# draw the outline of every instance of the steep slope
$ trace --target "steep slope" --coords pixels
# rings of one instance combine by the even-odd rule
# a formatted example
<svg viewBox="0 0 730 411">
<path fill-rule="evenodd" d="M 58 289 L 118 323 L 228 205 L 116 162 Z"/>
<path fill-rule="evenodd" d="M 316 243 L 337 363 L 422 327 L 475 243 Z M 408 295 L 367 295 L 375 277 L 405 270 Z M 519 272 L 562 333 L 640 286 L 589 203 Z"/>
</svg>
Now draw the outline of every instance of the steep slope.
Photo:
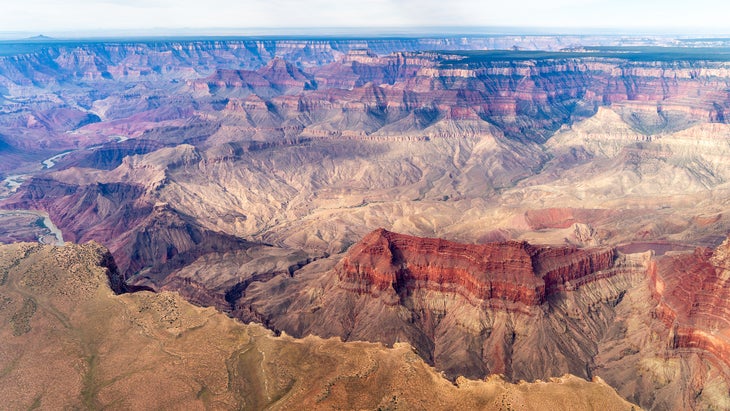
<svg viewBox="0 0 730 411">
<path fill-rule="evenodd" d="M 420 236 L 437 236 L 473 242 L 483 238 L 510 238 L 552 243 L 594 244 L 669 241 L 715 246 L 730 228 L 727 218 L 727 126 L 721 124 L 727 100 L 727 62 L 684 60 L 681 53 L 669 59 L 646 54 L 648 60 L 565 53 L 537 57 L 533 54 L 396 53 L 384 56 L 356 50 L 325 66 L 305 67 L 275 57 L 256 70 L 220 67 L 211 74 L 183 82 L 157 81 L 107 84 L 104 95 L 94 95 L 94 110 L 104 120 L 64 134 L 65 148 L 106 141 L 102 148 L 69 154 L 58 164 L 68 172 L 46 176 L 72 186 L 89 185 L 88 167 L 110 171 L 92 173 L 99 181 L 137 185 L 155 181 L 161 185 L 130 196 L 144 197 L 145 208 L 162 201 L 206 230 L 313 252 L 340 252 L 377 225 Z M 581 227 L 534 226 L 522 219 L 526 212 L 553 209 L 614 209 L 611 215 L 574 219 Z M 84 238 L 74 222 L 88 220 L 77 211 L 58 214 L 69 238 Z M 67 204 L 48 191 L 48 199 L 34 206 L 45 210 L 66 208 Z M 158 174 L 125 173 L 130 164 L 151 164 Z M 124 200 L 107 217 L 114 226 L 128 201 Z M 25 114 L 8 114 L 15 130 Z M 698 227 L 687 222 L 714 219 L 718 221 Z M 121 135 L 132 140 L 109 143 Z M 34 190 L 40 179 L 20 191 Z"/>
<path fill-rule="evenodd" d="M 312 409 L 350 408 L 429 409 L 480 408 L 495 409 L 582 409 L 600 406 L 609 411 L 634 409 L 601 380 L 591 383 L 569 376 L 534 384 L 509 384 L 495 377 L 483 382 L 461 379 L 454 386 L 422 362 L 405 343 L 391 349 L 368 343 L 348 343 L 311 337 L 299 341 L 288 336 L 276 337 L 259 325 L 243 325 L 211 309 L 196 308 L 173 293 L 113 295 L 107 284 L 107 276 L 114 268 L 109 253 L 93 242 L 82 246 L 68 243 L 63 249 L 24 243 L 0 247 L 0 334 L 4 343 L 0 353 L 0 388 L 5 406 L 12 408 L 94 408 L 127 409 L 175 408 L 196 409 L 289 409 L 293 407 Z"/>
<path fill-rule="evenodd" d="M 726 51 L 702 49 L 578 48 L 556 52 L 492 51 L 412 51 L 432 47 L 448 49 L 506 42 L 543 44 L 541 38 L 454 42 L 450 39 L 296 40 L 98 44 L 62 44 L 28 54 L 0 58 L 0 135 L 9 154 L 0 164 L 9 194 L 22 178 L 26 182 L 0 207 L 47 211 L 69 240 L 101 242 L 112 251 L 120 271 L 112 283 L 114 290 L 176 290 L 185 298 L 297 336 L 310 334 L 393 343 L 407 340 L 423 358 L 450 377 L 502 373 L 511 380 L 548 378 L 569 372 L 587 378 L 600 375 L 629 400 L 654 409 L 727 408 L 728 380 L 724 320 L 712 316 L 724 310 L 725 276 L 714 250 L 730 233 L 730 129 L 728 125 L 730 64 Z M 5 239 L 30 238 L 26 220 L 22 231 Z M 74 150 L 43 165 L 38 162 L 67 150 Z"/>
<path fill-rule="evenodd" d="M 307 267 L 291 279 L 283 279 L 247 290 L 244 298 L 236 304 L 238 317 L 258 320 L 294 335 L 339 336 L 348 340 L 370 340 L 392 344 L 399 340 L 410 342 L 422 356 L 452 378 L 457 376 L 482 377 L 490 373 L 501 373 L 514 380 L 544 378 L 569 372 L 587 378 L 592 377 L 590 369 L 598 349 L 597 345 L 613 318 L 613 309 L 626 291 L 641 281 L 648 269 L 648 257 L 644 255 L 622 256 L 611 248 L 579 249 L 563 247 L 541 247 L 515 242 L 468 245 L 436 239 L 421 238 L 376 230 L 357 243 L 333 269 L 321 273 Z"/>
<path fill-rule="evenodd" d="M 598 376 L 615 386 L 621 395 L 648 409 L 699 409 L 728 407 L 728 352 L 723 319 L 715 313 L 723 310 L 724 268 L 711 269 L 724 257 L 726 245 L 717 250 L 711 260 L 706 253 L 670 253 L 655 260 L 652 252 L 625 254 L 608 247 L 586 248 L 534 246 L 520 241 L 476 245 L 460 244 L 438 239 L 413 237 L 377 229 L 351 248 L 344 258 L 317 261 L 289 276 L 279 276 L 247 287 L 236 301 L 234 315 L 297 336 L 309 335 L 338 336 L 347 341 L 367 340 L 393 344 L 404 340 L 413 345 L 417 353 L 451 378 L 461 375 L 480 377 L 497 372 L 513 380 L 534 380 L 569 372 L 587 378 Z M 688 292 L 683 280 L 685 272 L 701 286 Z"/>
</svg>

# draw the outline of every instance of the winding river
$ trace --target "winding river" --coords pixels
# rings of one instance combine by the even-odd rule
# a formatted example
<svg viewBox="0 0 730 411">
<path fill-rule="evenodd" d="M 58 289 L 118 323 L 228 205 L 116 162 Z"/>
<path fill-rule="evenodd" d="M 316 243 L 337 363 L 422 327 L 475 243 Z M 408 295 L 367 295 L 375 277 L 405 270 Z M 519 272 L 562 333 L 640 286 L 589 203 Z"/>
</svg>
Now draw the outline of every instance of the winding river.
<svg viewBox="0 0 730 411">
<path fill-rule="evenodd" d="M 73 152 L 77 151 L 79 150 L 70 150 L 72 151 L 68 151 L 58 154 L 43 161 L 40 163 L 42 164 L 44 169 L 49 169 L 55 166 L 57 161 L 64 157 Z"/>
<path fill-rule="evenodd" d="M 43 219 L 43 224 L 52 236 L 56 236 L 55 244 L 63 247 L 64 243 L 63 235 L 61 231 L 52 221 L 46 212 L 33 210 L 0 210 L 0 216 L 32 215 Z M 32 172 L 27 174 L 21 174 L 9 175 L 2 181 L 2 185 L 8 190 L 4 192 L 0 192 L 0 200 L 7 198 L 15 192 L 22 184 L 25 181 L 33 175 Z M 93 150 L 102 146 L 98 145 L 76 150 L 72 150 L 57 154 L 41 162 L 42 167 L 41 170 L 53 168 L 60 159 L 76 151 Z M 116 142 L 122 142 L 130 139 L 125 136 L 115 136 Z M 42 243 L 46 242 L 41 235 L 38 240 Z"/>
<path fill-rule="evenodd" d="M 31 216 L 41 218 L 43 219 L 43 223 L 45 227 L 50 233 L 50 235 L 55 237 L 55 241 L 51 242 L 51 243 L 61 247 L 65 244 L 61 230 L 54 224 L 46 212 L 33 210 L 0 210 L 0 217 L 5 216 Z M 43 235 L 39 235 L 37 240 L 41 243 L 49 243 Z"/>
</svg>

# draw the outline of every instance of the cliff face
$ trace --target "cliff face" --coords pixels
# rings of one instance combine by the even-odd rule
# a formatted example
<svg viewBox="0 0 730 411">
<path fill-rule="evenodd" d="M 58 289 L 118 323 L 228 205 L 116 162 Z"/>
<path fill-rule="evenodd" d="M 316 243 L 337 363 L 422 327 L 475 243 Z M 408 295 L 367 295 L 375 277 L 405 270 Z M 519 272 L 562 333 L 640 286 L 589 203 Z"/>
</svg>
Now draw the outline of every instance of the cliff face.
<svg viewBox="0 0 730 411">
<path fill-rule="evenodd" d="M 18 209 L 46 209 L 52 220 L 58 222 L 58 227 L 64 232 L 70 233 L 69 241 L 94 241 L 107 244 L 117 260 L 123 281 L 144 270 L 146 279 L 154 279 L 152 283 L 128 284 L 133 288 L 139 285 L 150 288 L 157 288 L 168 274 L 190 263 L 202 255 L 247 248 L 254 244 L 242 239 L 204 229 L 186 216 L 171 209 L 165 204 L 151 204 L 143 186 L 120 183 L 96 183 L 88 185 L 71 187 L 46 180 L 34 180 L 30 185 L 32 189 L 6 202 L 6 207 Z M 54 196 L 57 201 L 51 204 L 45 201 Z"/>
<path fill-rule="evenodd" d="M 426 289 L 438 292 L 457 292 L 467 299 L 490 300 L 500 300 L 530 306 L 538 306 L 546 302 L 550 296 L 600 278 L 600 273 L 613 267 L 615 252 L 611 248 L 584 250 L 568 248 L 536 247 L 524 242 L 510 242 L 479 245 L 461 244 L 439 239 L 414 237 L 390 232 L 380 229 L 369 234 L 360 242 L 354 246 L 342 260 L 337 270 L 341 287 L 356 292 L 375 294 L 392 291 L 399 295 L 406 295 L 417 289 Z"/>
<path fill-rule="evenodd" d="M 117 78 L 139 79 L 174 73 L 188 75 L 199 73 L 194 67 L 202 67 L 209 71 L 219 67 L 256 68 L 275 58 L 299 62 L 306 66 L 319 65 L 331 62 L 351 51 L 370 50 L 379 55 L 405 51 L 439 50 L 508 49 L 514 47 L 526 49 L 558 50 L 578 42 L 597 45 L 620 45 L 623 39 L 610 37 L 558 36 L 452 36 L 426 38 L 296 39 L 242 39 L 126 41 L 112 42 L 93 41 L 83 42 L 68 41 L 38 42 L 24 45 L 14 52 L 0 58 L 0 76 L 20 85 L 41 84 L 54 84 L 67 80 L 89 80 Z M 47 68 L 55 68 L 57 72 L 49 72 Z"/>
<path fill-rule="evenodd" d="M 165 146 L 163 143 L 158 141 L 139 138 L 116 143 L 110 143 L 91 151 L 83 151 L 69 154 L 64 160 L 64 164 L 61 168 L 69 168 L 73 167 L 86 168 L 90 168 L 102 170 L 111 170 L 121 165 L 124 158 L 129 156 L 146 154 L 157 150 Z"/>
<path fill-rule="evenodd" d="M 429 42 L 413 39 L 404 42 L 372 41 L 270 41 L 175 42 L 110 44 L 106 43 L 60 43 L 29 54 L 0 57 L 0 78 L 11 96 L 21 97 L 23 102 L 8 101 L 0 122 L 0 132 L 7 131 L 9 142 L 18 147 L 67 149 L 106 141 L 101 136 L 83 132 L 69 142 L 60 137 L 61 133 L 72 132 L 101 120 L 128 120 L 113 127 L 124 135 L 145 126 L 138 123 L 189 118 L 195 114 L 211 116 L 232 99 L 254 99 L 238 109 L 257 119 L 257 98 L 273 116 L 270 126 L 308 128 L 304 134 L 324 136 L 351 132 L 355 135 L 414 133 L 435 136 L 439 130 L 427 130 L 440 121 L 484 121 L 495 126 L 512 139 L 543 143 L 562 127 L 595 114 L 598 106 L 620 106 L 623 118 L 645 135 L 679 129 L 700 121 L 725 122 L 728 98 L 724 85 L 730 73 L 726 62 L 716 61 L 649 60 L 612 57 L 575 56 L 570 53 L 555 53 L 544 58 L 526 59 L 521 56 L 485 53 L 467 56 L 445 52 L 418 52 Z M 434 40 L 431 46 L 444 50 L 472 48 L 480 41 L 467 38 L 460 44 Z M 16 137 L 19 123 L 31 131 L 32 139 Z M 58 90 L 59 85 L 74 86 L 69 90 Z M 368 46 L 375 52 L 363 52 Z"/>
<path fill-rule="evenodd" d="M 514 380 L 532 380 L 567 371 L 587 378 L 600 375 L 624 396 L 646 408 L 667 409 L 725 406 L 730 352 L 725 331 L 728 322 L 723 319 L 727 243 L 713 252 L 672 253 L 656 258 L 650 253 L 625 254 L 608 247 L 577 249 L 571 247 L 537 246 L 522 242 L 463 244 L 432 238 L 419 238 L 378 229 L 364 237 L 340 260 L 325 260 L 306 266 L 291 276 L 280 276 L 246 287 L 235 301 L 233 314 L 245 320 L 255 320 L 295 336 L 311 334 L 354 340 L 380 341 L 389 344 L 407 340 L 421 356 L 452 378 L 461 375 L 476 377 L 498 372 Z"/>
<path fill-rule="evenodd" d="M 534 379 L 569 371 L 588 378 L 592 377 L 593 359 L 614 315 L 613 307 L 621 301 L 623 294 L 645 276 L 649 261 L 642 255 L 624 256 L 609 248 L 577 249 L 569 247 L 534 246 L 524 242 L 508 242 L 477 245 L 461 244 L 433 238 L 422 238 L 393 233 L 380 229 L 371 233 L 350 249 L 345 257 L 325 274 L 310 272 L 306 266 L 291 280 L 272 281 L 248 290 L 236 304 L 234 313 L 244 319 L 256 319 L 293 335 L 317 334 L 355 340 L 362 339 L 390 344 L 405 340 L 410 342 L 422 356 L 452 377 L 460 375 L 479 377 L 491 373 L 501 373 L 512 379 Z M 527 347 L 541 346 L 537 353 Z"/>
<path fill-rule="evenodd" d="M 730 320 L 728 316 L 730 309 L 730 274 L 728 262 L 730 247 L 729 239 L 715 249 L 697 248 L 694 253 L 665 256 L 658 260 L 655 292 L 654 297 L 659 303 L 656 310 L 656 315 L 672 332 L 670 348 L 677 351 L 702 352 L 707 354 L 726 376 L 730 376 Z"/>
</svg>

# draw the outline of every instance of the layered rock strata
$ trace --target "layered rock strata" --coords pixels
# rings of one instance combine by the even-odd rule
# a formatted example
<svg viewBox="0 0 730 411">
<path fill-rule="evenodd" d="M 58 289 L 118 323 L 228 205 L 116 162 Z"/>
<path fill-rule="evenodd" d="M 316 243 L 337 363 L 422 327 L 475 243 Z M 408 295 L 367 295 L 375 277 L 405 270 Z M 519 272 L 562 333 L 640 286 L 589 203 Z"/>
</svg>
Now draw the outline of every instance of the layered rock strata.
<svg viewBox="0 0 730 411">
<path fill-rule="evenodd" d="M 622 396 L 648 409 L 679 409 L 729 406 L 727 323 L 723 318 L 727 243 L 715 250 L 700 249 L 694 253 L 671 251 L 656 257 L 652 251 L 626 254 L 611 247 L 578 248 L 567 246 L 541 246 L 515 241 L 481 244 L 463 244 L 440 239 L 409 236 L 380 229 L 368 234 L 343 257 L 317 261 L 295 272 L 293 276 L 285 275 L 249 284 L 233 303 L 233 314 L 241 319 L 262 322 L 271 328 L 298 336 L 312 334 L 395 344 L 407 340 L 421 356 L 452 379 L 460 375 L 479 377 L 498 372 L 513 380 L 536 380 L 568 371 L 585 378 L 599 376 L 617 388 Z"/>
<path fill-rule="evenodd" d="M 671 254 L 659 259 L 654 272 L 655 289 L 654 298 L 659 302 L 655 314 L 671 332 L 670 348 L 679 352 L 698 352 L 710 359 L 722 372 L 726 379 L 730 377 L 730 239 L 715 249 L 698 248 L 692 253 Z"/>
<path fill-rule="evenodd" d="M 338 278 L 343 288 L 360 293 L 382 294 L 392 291 L 399 295 L 409 293 L 417 289 L 426 289 L 438 292 L 456 292 L 467 298 L 486 301 L 495 300 L 527 306 L 536 306 L 545 303 L 549 297 L 563 291 L 574 289 L 587 282 L 595 281 L 614 273 L 603 273 L 614 267 L 615 251 L 609 247 L 585 250 L 563 247 L 537 247 L 524 242 L 509 242 L 480 245 L 462 244 L 439 239 L 408 236 L 380 229 L 371 233 L 351 249 L 338 267 Z"/>
<path fill-rule="evenodd" d="M 321 275 L 322 266 L 304 267 L 290 280 L 281 279 L 252 287 L 236 304 L 235 314 L 245 319 L 257 320 L 294 335 L 313 334 L 384 342 L 409 341 L 423 357 L 451 376 L 480 377 L 490 373 L 501 373 L 514 380 L 543 378 L 569 371 L 585 378 L 592 377 L 593 358 L 598 351 L 598 345 L 613 317 L 613 308 L 628 290 L 647 276 L 648 260 L 646 255 L 624 255 L 611 248 L 578 249 L 571 247 L 534 246 L 524 242 L 508 242 L 471 245 L 430 238 L 422 238 L 393 233 L 380 229 L 371 233 L 353 247 L 341 261 Z"/>
<path fill-rule="evenodd" d="M 94 242 L 81 245 L 69 243 L 62 248 L 29 244 L 0 245 L 0 335 L 4 344 L 0 352 L 0 387 L 5 408 L 76 409 L 247 409 L 336 408 L 359 409 L 448 409 L 501 408 L 577 410 L 600 406 L 608 410 L 629 410 L 633 407 L 602 381 L 588 382 L 569 375 L 534 384 L 511 384 L 495 376 L 484 382 L 460 378 L 455 386 L 421 361 L 405 343 L 392 348 L 370 343 L 349 343 L 312 337 L 300 340 L 286 336 L 276 337 L 259 325 L 243 325 L 209 308 L 195 307 L 173 292 L 114 295 L 107 284 L 107 274 L 114 269 L 108 252 Z"/>
</svg>

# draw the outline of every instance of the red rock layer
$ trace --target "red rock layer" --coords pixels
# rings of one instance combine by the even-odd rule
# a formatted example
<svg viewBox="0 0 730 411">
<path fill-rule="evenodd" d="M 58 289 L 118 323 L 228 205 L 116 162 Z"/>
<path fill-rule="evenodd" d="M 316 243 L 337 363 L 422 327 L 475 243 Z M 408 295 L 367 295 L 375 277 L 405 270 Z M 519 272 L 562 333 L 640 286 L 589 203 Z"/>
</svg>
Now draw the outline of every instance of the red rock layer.
<svg viewBox="0 0 730 411">
<path fill-rule="evenodd" d="M 370 233 L 353 247 L 337 268 L 342 287 L 356 292 L 378 294 L 391 288 L 399 293 L 416 288 L 425 288 L 443 292 L 456 292 L 484 300 L 497 299 L 529 305 L 538 305 L 544 303 L 549 295 L 604 277 L 598 273 L 612 268 L 614 260 L 614 250 L 610 248 L 578 249 L 573 247 L 562 247 L 534 246 L 527 243 L 513 241 L 484 244 L 462 244 L 435 238 L 423 238 L 394 233 L 381 229 Z"/>
<path fill-rule="evenodd" d="M 659 301 L 655 314 L 673 333 L 669 348 L 675 350 L 697 349 L 710 353 L 725 366 L 726 371 L 730 365 L 730 272 L 724 267 L 722 255 L 726 253 L 729 245 L 727 241 L 717 249 L 697 248 L 694 253 L 665 256 L 659 259 L 653 274 L 655 292 L 654 297 Z"/>
</svg>

